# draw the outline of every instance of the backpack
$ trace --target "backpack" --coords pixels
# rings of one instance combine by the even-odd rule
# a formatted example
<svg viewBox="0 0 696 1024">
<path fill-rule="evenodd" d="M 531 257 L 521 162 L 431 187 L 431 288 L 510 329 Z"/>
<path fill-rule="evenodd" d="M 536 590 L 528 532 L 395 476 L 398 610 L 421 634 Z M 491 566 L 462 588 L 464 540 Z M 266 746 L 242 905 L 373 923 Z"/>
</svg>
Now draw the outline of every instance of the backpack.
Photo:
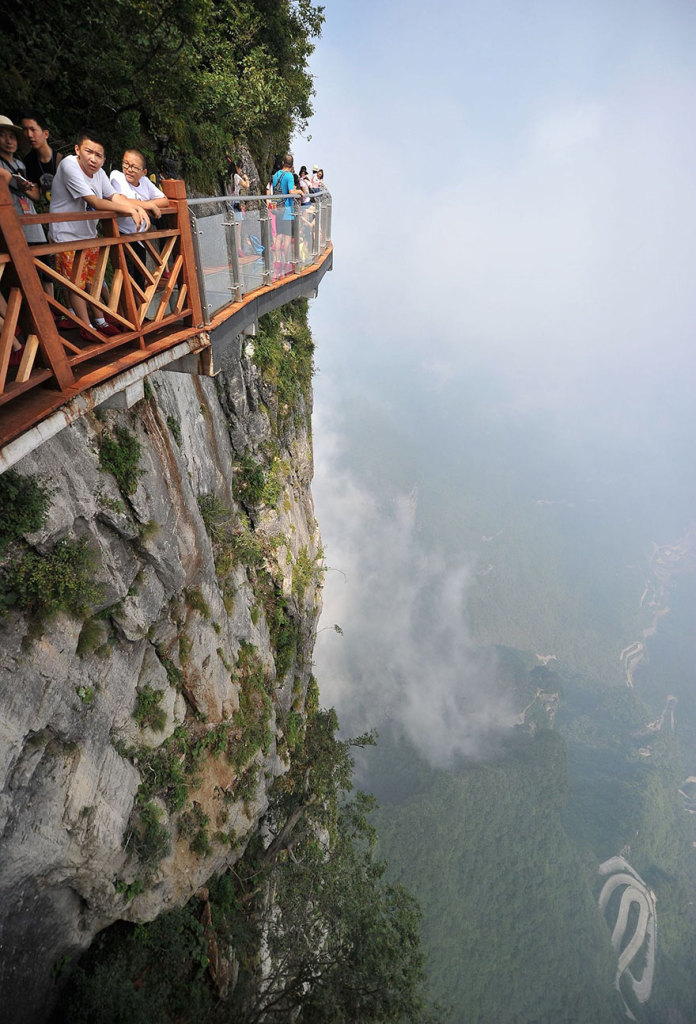
<svg viewBox="0 0 696 1024">
<path fill-rule="evenodd" d="M 287 195 L 282 188 L 283 177 L 285 173 L 290 173 L 280 169 L 273 176 L 272 182 L 273 186 L 273 195 Z"/>
</svg>

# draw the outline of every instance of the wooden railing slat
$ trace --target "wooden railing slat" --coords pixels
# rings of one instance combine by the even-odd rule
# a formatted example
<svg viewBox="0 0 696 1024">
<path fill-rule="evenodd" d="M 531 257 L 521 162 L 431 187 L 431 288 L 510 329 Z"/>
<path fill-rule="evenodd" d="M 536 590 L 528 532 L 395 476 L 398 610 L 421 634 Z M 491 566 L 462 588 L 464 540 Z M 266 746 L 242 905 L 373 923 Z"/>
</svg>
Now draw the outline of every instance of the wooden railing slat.
<svg viewBox="0 0 696 1024">
<path fill-rule="evenodd" d="M 31 334 L 27 340 L 20 364 L 15 378 L 17 383 L 23 383 L 29 380 L 33 367 L 35 358 L 39 348 L 39 339 L 35 334 Z"/>
<path fill-rule="evenodd" d="M 6 182 L 0 182 L 0 222 L 2 245 L 11 258 L 12 277 L 20 286 L 26 302 L 25 309 L 39 338 L 42 357 L 53 373 L 60 388 L 64 391 L 75 381 L 51 315 L 46 297 L 41 285 L 33 258 L 22 229 L 19 216 L 15 212 Z"/>
<path fill-rule="evenodd" d="M 176 260 L 173 267 L 170 272 L 170 276 L 163 291 L 158 308 L 155 315 L 155 321 L 159 321 L 167 307 L 180 273 L 183 267 L 184 257 L 180 254 Z"/>
<path fill-rule="evenodd" d="M 19 287 L 11 287 L 7 305 L 1 337 L 0 352 L 0 392 L 4 391 L 11 352 L 18 322 L 19 312 L 22 302 L 22 295 Z"/>
<path fill-rule="evenodd" d="M 98 309 L 104 314 L 108 314 L 119 322 L 123 327 L 133 330 L 133 324 L 131 323 L 115 310 L 113 311 L 100 299 L 81 288 L 71 280 L 66 279 L 47 264 L 41 264 L 42 269 L 57 282 L 74 294 L 82 298 L 91 305 Z M 89 326 L 78 319 L 77 323 L 82 329 L 90 330 Z"/>
<path fill-rule="evenodd" d="M 110 299 L 108 305 L 112 313 L 116 311 L 121 293 L 123 282 L 123 274 L 120 268 L 117 268 L 114 272 L 110 292 Z M 103 251 L 108 252 L 108 250 Z"/>
<path fill-rule="evenodd" d="M 91 295 L 96 298 L 101 295 L 106 268 L 109 260 L 109 252 L 108 248 L 101 248 L 98 257 L 94 278 L 89 290 Z"/>
</svg>

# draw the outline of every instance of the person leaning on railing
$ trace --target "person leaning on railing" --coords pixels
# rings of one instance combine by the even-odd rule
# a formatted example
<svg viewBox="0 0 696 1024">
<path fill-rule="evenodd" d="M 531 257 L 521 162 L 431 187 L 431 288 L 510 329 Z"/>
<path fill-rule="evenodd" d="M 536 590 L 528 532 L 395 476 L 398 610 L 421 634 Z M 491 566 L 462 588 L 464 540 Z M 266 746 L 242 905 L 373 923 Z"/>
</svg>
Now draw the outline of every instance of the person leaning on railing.
<svg viewBox="0 0 696 1024">
<path fill-rule="evenodd" d="M 52 183 L 50 213 L 74 213 L 85 212 L 90 208 L 108 213 L 117 212 L 131 216 L 137 228 L 147 230 L 150 220 L 142 204 L 118 193 L 103 170 L 105 146 L 98 133 L 91 129 L 84 129 L 78 133 L 74 155 L 67 156 L 61 162 Z M 97 237 L 97 224 L 96 220 L 53 222 L 49 230 L 53 242 L 66 243 Z M 85 258 L 78 286 L 85 290 L 93 280 L 98 260 L 99 248 L 85 249 Z M 58 269 L 65 278 L 71 278 L 76 249 L 59 252 L 57 259 Z M 71 296 L 72 310 L 85 325 L 90 326 L 90 317 L 86 300 L 73 292 Z M 117 327 L 107 323 L 97 310 L 93 310 L 95 326 L 100 333 L 109 336 L 120 333 Z M 92 334 L 81 328 L 81 336 L 86 340 L 93 340 Z M 74 327 L 71 321 L 58 327 Z"/>
<path fill-rule="evenodd" d="M 112 170 L 109 181 L 119 194 L 137 202 L 147 211 L 150 217 L 158 220 L 161 216 L 161 209 L 168 206 L 168 201 L 164 194 L 148 177 L 145 158 L 142 152 L 136 149 L 129 149 L 124 152 L 122 163 L 122 171 Z M 127 263 L 130 275 L 142 289 L 146 283 L 146 277 L 128 254 Z M 118 225 L 121 234 L 135 234 L 139 230 L 132 216 L 118 218 Z M 147 256 L 147 250 L 143 241 L 134 241 L 132 245 L 139 260 L 144 264 Z"/>
</svg>

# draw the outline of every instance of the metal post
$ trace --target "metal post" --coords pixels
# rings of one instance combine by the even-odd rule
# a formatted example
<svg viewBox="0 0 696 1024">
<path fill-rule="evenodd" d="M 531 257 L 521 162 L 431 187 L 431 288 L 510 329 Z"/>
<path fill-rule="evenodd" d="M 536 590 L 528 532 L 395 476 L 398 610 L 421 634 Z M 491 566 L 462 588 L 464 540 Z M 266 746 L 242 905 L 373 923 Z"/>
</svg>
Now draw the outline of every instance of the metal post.
<svg viewBox="0 0 696 1024">
<path fill-rule="evenodd" d="M 193 211 L 189 207 L 189 219 L 191 227 L 191 234 L 195 260 L 196 277 L 197 277 L 199 291 L 201 298 L 203 321 L 207 326 L 211 321 L 211 308 L 208 302 L 205 287 L 205 281 L 202 266 L 199 237 L 202 233 L 197 226 L 197 219 Z"/>
<path fill-rule="evenodd" d="M 325 201 L 324 192 L 319 195 L 320 218 L 319 239 L 319 250 L 320 254 L 324 252 L 325 246 L 326 221 L 325 210 Z"/>
<path fill-rule="evenodd" d="M 229 266 L 231 267 L 233 284 L 231 289 L 235 302 L 241 302 L 243 293 L 242 282 L 239 259 L 239 252 L 241 236 L 240 223 L 235 220 L 233 212 L 233 220 L 223 222 L 226 228 L 226 239 L 228 251 Z"/>
<path fill-rule="evenodd" d="M 270 221 L 270 213 L 267 202 L 265 200 L 261 202 L 259 213 L 260 217 L 261 238 L 264 249 L 263 257 L 264 259 L 264 267 L 263 280 L 264 286 L 268 286 L 272 283 L 273 267 L 272 240 L 272 235 Z"/>
<path fill-rule="evenodd" d="M 320 204 L 315 193 L 312 197 L 313 220 L 312 227 L 312 263 L 317 263 L 319 259 L 319 238 L 320 216 Z"/>
<path fill-rule="evenodd" d="M 327 218 L 325 236 L 325 240 L 327 247 L 331 240 L 332 207 L 332 198 L 330 193 L 326 193 L 326 198 Z"/>
<path fill-rule="evenodd" d="M 293 268 L 293 273 L 297 274 L 299 269 L 300 257 L 300 220 L 299 209 L 295 207 L 292 223 L 292 235 L 293 257 L 291 261 Z"/>
</svg>

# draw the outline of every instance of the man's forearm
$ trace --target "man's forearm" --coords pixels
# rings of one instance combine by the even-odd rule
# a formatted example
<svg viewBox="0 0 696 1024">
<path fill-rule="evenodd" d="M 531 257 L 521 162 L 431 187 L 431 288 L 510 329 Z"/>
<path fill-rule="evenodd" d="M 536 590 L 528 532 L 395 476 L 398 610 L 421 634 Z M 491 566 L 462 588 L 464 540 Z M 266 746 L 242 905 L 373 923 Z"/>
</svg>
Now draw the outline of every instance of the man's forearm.
<svg viewBox="0 0 696 1024">
<path fill-rule="evenodd" d="M 148 205 L 146 201 L 136 200 L 131 199 L 122 194 L 118 193 L 111 198 L 110 203 L 122 212 L 131 213 L 135 210 L 143 211 L 147 209 Z"/>
<path fill-rule="evenodd" d="M 108 199 L 100 198 L 92 195 L 84 197 L 86 202 L 96 210 L 110 213 L 115 210 L 119 213 L 124 214 L 131 214 L 134 208 L 139 208 L 140 205 L 128 199 L 120 194 L 116 194 Z"/>
</svg>

